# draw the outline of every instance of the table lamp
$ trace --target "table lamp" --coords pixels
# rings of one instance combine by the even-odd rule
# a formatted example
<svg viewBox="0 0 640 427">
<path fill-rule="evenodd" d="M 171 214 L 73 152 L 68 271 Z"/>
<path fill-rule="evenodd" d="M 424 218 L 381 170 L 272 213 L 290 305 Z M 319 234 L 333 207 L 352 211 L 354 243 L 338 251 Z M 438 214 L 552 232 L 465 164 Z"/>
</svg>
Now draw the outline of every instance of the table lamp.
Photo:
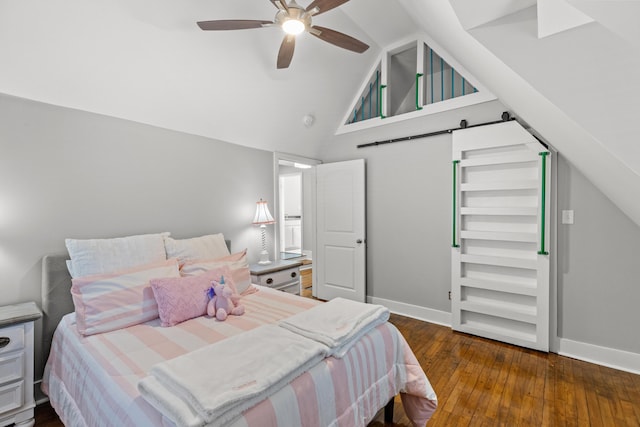
<svg viewBox="0 0 640 427">
<path fill-rule="evenodd" d="M 266 225 L 275 223 L 274 219 L 270 213 L 266 201 L 260 199 L 257 203 L 256 211 L 255 216 L 252 223 L 255 225 L 260 225 L 261 231 L 262 246 L 262 250 L 260 254 L 260 259 L 258 263 L 264 265 L 272 263 L 269 259 L 269 254 L 266 248 Z"/>
</svg>

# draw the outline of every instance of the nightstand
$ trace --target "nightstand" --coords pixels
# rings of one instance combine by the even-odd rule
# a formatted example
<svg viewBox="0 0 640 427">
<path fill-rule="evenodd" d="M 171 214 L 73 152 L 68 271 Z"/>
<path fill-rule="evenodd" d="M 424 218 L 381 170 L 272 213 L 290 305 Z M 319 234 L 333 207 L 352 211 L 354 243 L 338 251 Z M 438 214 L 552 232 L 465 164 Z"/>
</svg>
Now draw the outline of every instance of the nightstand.
<svg viewBox="0 0 640 427">
<path fill-rule="evenodd" d="M 25 303 L 0 307 L 0 426 L 6 426 L 14 423 L 18 427 L 31 427 L 35 425 L 34 412 L 35 403 L 34 398 L 34 322 L 43 315 L 34 302 Z"/>
<path fill-rule="evenodd" d="M 299 267 L 302 263 L 299 261 L 279 260 L 266 265 L 254 264 L 250 265 L 251 279 L 254 284 L 265 286 L 285 292 L 300 295 L 300 276 Z"/>
<path fill-rule="evenodd" d="M 301 285 L 301 295 L 305 297 L 312 297 L 312 261 L 308 259 L 304 259 L 300 267 Z"/>
</svg>

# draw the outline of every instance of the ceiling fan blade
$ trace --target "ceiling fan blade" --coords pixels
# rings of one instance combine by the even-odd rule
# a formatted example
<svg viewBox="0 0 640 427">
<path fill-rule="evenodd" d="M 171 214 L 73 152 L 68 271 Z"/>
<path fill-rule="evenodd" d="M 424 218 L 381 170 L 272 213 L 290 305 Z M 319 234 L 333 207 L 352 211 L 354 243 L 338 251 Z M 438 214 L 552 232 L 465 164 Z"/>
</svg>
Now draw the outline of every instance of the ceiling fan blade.
<svg viewBox="0 0 640 427">
<path fill-rule="evenodd" d="M 287 11 L 288 10 L 288 6 L 287 5 L 286 0 L 270 0 L 273 5 L 277 8 L 281 10 Z"/>
<path fill-rule="evenodd" d="M 319 12 L 314 15 L 317 15 L 326 12 L 343 4 L 350 0 L 314 0 L 306 9 L 307 13 L 316 7 L 319 9 Z"/>
<path fill-rule="evenodd" d="M 273 21 L 251 20 L 216 20 L 212 21 L 201 21 L 196 24 L 203 30 L 211 30 L 215 31 L 220 30 L 237 30 L 244 29 L 261 28 L 266 25 L 273 24 Z"/>
<path fill-rule="evenodd" d="M 339 47 L 358 53 L 362 53 L 368 49 L 370 46 L 352 37 L 337 31 L 318 26 L 312 26 L 309 33 L 327 42 Z"/>
<path fill-rule="evenodd" d="M 293 55 L 295 47 L 295 35 L 286 35 L 283 40 L 278 54 L 277 63 L 277 69 L 288 68 L 291 62 Z"/>
</svg>

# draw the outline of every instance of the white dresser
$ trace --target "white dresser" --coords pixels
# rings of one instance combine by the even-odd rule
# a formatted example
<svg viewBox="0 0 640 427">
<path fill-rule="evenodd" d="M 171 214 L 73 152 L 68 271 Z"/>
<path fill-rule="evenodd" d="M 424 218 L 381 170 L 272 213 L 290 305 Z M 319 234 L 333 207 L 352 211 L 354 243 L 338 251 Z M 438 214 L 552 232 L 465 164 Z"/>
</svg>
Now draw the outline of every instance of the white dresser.
<svg viewBox="0 0 640 427">
<path fill-rule="evenodd" d="M 43 315 L 34 302 L 25 303 L 0 307 L 0 426 L 5 426 L 13 424 L 20 427 L 31 427 L 35 424 L 34 413 L 35 402 L 34 395 L 34 322 Z"/>
</svg>

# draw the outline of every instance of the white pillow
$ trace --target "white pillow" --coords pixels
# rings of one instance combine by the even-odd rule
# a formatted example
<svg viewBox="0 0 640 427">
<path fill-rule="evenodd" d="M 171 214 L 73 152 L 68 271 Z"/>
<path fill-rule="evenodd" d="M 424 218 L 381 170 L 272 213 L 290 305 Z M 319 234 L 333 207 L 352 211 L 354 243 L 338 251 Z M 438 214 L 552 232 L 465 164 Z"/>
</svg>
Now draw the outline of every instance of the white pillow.
<svg viewBox="0 0 640 427">
<path fill-rule="evenodd" d="M 190 261 L 221 258 L 230 255 L 222 233 L 211 235 L 207 235 L 194 238 L 178 240 L 168 237 L 164 240 L 167 258 L 177 258 L 181 264 Z"/>
<path fill-rule="evenodd" d="M 124 270 L 135 267 L 167 260 L 164 243 L 164 239 L 169 237 L 169 232 L 155 234 L 139 235 L 108 239 L 65 239 L 65 243 L 71 259 L 69 271 L 73 279 L 98 274 L 106 274 Z"/>
<path fill-rule="evenodd" d="M 227 266 L 231 271 L 233 280 L 238 294 L 244 293 L 251 285 L 251 278 L 249 266 L 246 255 L 247 249 L 243 251 L 220 258 L 212 259 L 191 260 L 181 264 L 180 274 L 183 276 L 194 276 L 199 275 L 207 271 Z"/>
</svg>

